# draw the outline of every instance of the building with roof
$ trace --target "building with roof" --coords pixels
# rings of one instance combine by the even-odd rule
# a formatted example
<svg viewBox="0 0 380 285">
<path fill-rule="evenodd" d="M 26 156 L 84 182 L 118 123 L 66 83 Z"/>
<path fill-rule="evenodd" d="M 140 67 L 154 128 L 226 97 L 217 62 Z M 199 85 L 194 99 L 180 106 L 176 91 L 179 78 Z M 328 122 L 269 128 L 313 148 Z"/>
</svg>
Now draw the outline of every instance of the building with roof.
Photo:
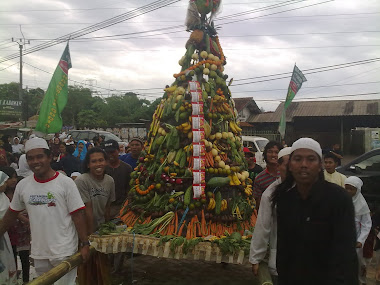
<svg viewBox="0 0 380 285">
<path fill-rule="evenodd" d="M 369 128 L 376 128 L 380 127 L 380 100 L 342 100 L 340 101 L 320 101 L 292 102 L 286 112 L 286 119 L 287 125 L 285 139 L 288 143 L 291 143 L 300 137 L 310 137 L 319 141 L 323 148 L 329 148 L 334 143 L 340 143 L 342 148 L 345 152 L 349 152 L 353 146 L 351 143 L 352 139 L 352 130 L 362 127 Z M 266 131 L 277 132 L 284 105 L 283 101 L 274 112 L 269 112 L 251 115 L 248 119 L 248 122 L 254 125 L 255 131 Z"/>
<path fill-rule="evenodd" d="M 253 97 L 247 97 L 245 98 L 233 98 L 235 103 L 235 107 L 238 113 L 238 120 L 240 120 L 240 122 L 247 122 L 247 121 L 251 116 L 256 115 L 261 113 L 261 111 L 254 100 L 253 101 Z M 245 126 L 249 127 L 250 125 L 251 124 L 246 125 L 245 123 Z"/>
</svg>

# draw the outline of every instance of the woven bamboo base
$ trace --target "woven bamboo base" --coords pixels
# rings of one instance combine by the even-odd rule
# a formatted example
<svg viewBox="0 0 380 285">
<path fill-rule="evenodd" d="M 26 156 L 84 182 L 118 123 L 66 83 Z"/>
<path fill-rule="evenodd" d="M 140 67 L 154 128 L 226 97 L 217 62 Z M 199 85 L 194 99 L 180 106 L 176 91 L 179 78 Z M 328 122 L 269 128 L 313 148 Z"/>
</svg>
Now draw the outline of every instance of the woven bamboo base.
<svg viewBox="0 0 380 285">
<path fill-rule="evenodd" d="M 160 239 L 149 236 L 139 235 L 135 235 L 127 233 L 121 233 L 121 234 L 99 236 L 95 235 L 90 236 L 91 244 L 97 251 L 108 254 L 111 253 L 132 252 L 144 255 L 148 255 L 161 258 L 185 259 L 190 260 L 201 260 L 210 261 L 218 263 L 224 262 L 234 264 L 249 264 L 248 257 L 244 255 L 244 251 L 242 249 L 240 252 L 233 255 L 223 255 L 217 245 L 210 242 L 201 242 L 186 254 L 183 254 L 182 250 L 182 246 L 176 248 L 173 253 L 170 249 L 170 241 L 158 246 Z"/>
</svg>

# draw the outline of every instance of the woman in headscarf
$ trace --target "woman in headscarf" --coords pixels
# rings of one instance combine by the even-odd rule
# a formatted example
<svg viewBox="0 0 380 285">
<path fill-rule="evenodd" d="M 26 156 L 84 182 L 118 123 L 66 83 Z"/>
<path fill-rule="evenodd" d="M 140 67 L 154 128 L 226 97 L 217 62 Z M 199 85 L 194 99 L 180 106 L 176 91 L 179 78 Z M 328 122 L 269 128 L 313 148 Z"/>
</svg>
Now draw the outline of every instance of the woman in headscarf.
<svg viewBox="0 0 380 285">
<path fill-rule="evenodd" d="M 359 264 L 359 278 L 360 284 L 366 284 L 366 264 L 365 260 L 363 256 L 363 248 L 365 241 L 367 238 L 372 226 L 370 211 L 366 201 L 361 193 L 361 189 L 363 185 L 363 183 L 361 179 L 355 176 L 351 176 L 345 180 L 345 188 L 349 194 L 352 198 L 353 203 L 355 211 L 355 223 L 357 234 L 357 243 L 356 245 Z"/>
<path fill-rule="evenodd" d="M 17 284 L 17 273 L 15 261 L 10 240 L 7 232 L 2 236 L 0 236 L 0 284 L 7 284 L 5 285 L 13 284 Z M 6 182 L 9 178 L 4 172 L 0 171 L 0 219 L 2 219 L 9 207 L 10 203 L 8 198 L 4 192 L 7 186 Z"/>
<path fill-rule="evenodd" d="M 22 154 L 19 159 L 19 168 L 15 171 L 17 171 L 17 175 L 22 177 L 24 178 L 34 173 L 30 170 L 30 169 L 26 159 L 26 154 Z"/>
<path fill-rule="evenodd" d="M 87 151 L 86 145 L 85 141 L 81 140 L 79 142 L 78 140 L 77 146 L 73 154 L 74 157 L 78 158 L 81 162 L 84 161 Z"/>
<path fill-rule="evenodd" d="M 22 153 L 24 151 L 24 147 L 20 142 L 20 141 L 19 137 L 14 137 L 13 140 L 12 149 L 12 153 Z"/>
</svg>

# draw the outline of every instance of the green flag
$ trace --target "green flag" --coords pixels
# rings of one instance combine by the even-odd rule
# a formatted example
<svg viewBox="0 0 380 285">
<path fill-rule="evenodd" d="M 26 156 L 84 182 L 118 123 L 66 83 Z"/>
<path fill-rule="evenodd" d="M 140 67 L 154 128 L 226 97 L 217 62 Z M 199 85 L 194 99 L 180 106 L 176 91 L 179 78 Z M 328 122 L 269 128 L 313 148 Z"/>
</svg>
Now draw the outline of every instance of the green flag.
<svg viewBox="0 0 380 285">
<path fill-rule="evenodd" d="M 284 138 L 285 134 L 286 126 L 286 111 L 296 94 L 301 87 L 303 82 L 307 81 L 306 77 L 303 74 L 298 68 L 295 64 L 293 71 L 293 72 L 289 86 L 287 95 L 286 100 L 284 104 L 284 107 L 279 125 L 279 129 L 278 130 L 281 136 L 281 138 Z"/>
<path fill-rule="evenodd" d="M 68 71 L 71 67 L 71 61 L 69 49 L 69 45 L 67 44 L 56 69 L 50 82 L 40 108 L 39 116 L 37 124 L 35 130 L 44 133 L 53 133 L 60 132 L 62 128 L 62 121 L 61 114 L 67 102 L 68 94 Z"/>
</svg>

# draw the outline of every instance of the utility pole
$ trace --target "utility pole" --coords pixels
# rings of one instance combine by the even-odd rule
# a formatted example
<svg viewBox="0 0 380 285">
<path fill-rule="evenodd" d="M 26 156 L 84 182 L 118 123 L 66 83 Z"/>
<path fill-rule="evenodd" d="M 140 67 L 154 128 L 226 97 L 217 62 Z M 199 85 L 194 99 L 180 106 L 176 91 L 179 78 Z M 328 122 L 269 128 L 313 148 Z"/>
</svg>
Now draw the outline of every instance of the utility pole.
<svg viewBox="0 0 380 285">
<path fill-rule="evenodd" d="M 27 125 L 28 117 L 29 117 L 28 112 L 28 97 L 29 96 L 25 95 L 25 101 L 23 103 L 23 112 L 25 112 L 24 121 L 24 126 L 26 129 Z M 28 86 L 26 86 L 26 94 L 28 94 Z"/>
<path fill-rule="evenodd" d="M 22 56 L 22 52 L 24 45 L 29 44 L 30 44 L 30 40 L 26 40 L 25 38 L 16 39 L 12 38 L 12 42 L 16 42 L 19 46 L 20 54 L 20 75 L 19 94 L 19 100 L 23 102 L 22 106 L 23 105 L 24 105 L 24 101 L 23 94 L 23 88 L 22 90 L 23 83 L 22 78 L 23 80 L 22 71 L 23 65 Z M 26 123 L 27 118 L 25 118 L 26 114 L 23 112 L 24 117 Z M 24 110 L 24 106 L 23 107 L 22 109 Z"/>
</svg>

